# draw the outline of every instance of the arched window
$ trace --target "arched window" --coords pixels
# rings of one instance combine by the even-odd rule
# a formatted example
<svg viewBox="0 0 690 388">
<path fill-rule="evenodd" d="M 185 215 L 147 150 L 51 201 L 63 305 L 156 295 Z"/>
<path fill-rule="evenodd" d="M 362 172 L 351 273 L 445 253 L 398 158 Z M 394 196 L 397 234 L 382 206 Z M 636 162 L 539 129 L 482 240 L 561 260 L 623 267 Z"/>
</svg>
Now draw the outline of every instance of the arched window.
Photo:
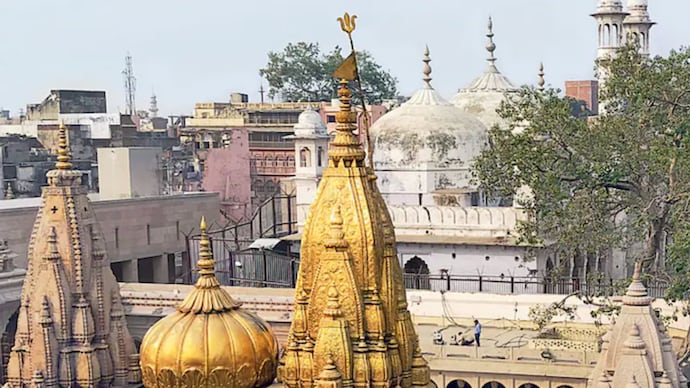
<svg viewBox="0 0 690 388">
<path fill-rule="evenodd" d="M 494 381 L 491 381 L 486 383 L 480 388 L 504 388 L 506 387 L 502 384 L 498 382 Z"/>
<path fill-rule="evenodd" d="M 317 155 L 317 165 L 318 167 L 322 167 L 323 163 L 323 147 L 319 146 L 318 148 Z"/>
<path fill-rule="evenodd" d="M 536 385 L 531 383 L 526 383 L 521 385 L 517 388 L 540 388 Z"/>
<path fill-rule="evenodd" d="M 619 28 L 618 24 L 613 24 L 612 26 L 613 34 L 612 41 L 612 45 L 616 47 L 620 46 L 619 35 Z"/>
<path fill-rule="evenodd" d="M 300 150 L 300 167 L 311 167 L 311 152 L 309 148 L 305 147 Z"/>
<path fill-rule="evenodd" d="M 611 29 L 609 24 L 605 24 L 604 27 L 604 39 L 603 46 L 606 47 L 610 47 L 611 45 Z"/>
<path fill-rule="evenodd" d="M 415 289 L 430 289 L 429 272 L 428 266 L 424 260 L 417 256 L 414 256 L 405 263 L 404 268 L 404 279 L 406 288 Z"/>
<path fill-rule="evenodd" d="M 459 380 L 454 380 L 449 383 L 448 383 L 446 388 L 472 388 L 470 384 L 467 382 L 461 379 L 457 379 Z"/>
</svg>

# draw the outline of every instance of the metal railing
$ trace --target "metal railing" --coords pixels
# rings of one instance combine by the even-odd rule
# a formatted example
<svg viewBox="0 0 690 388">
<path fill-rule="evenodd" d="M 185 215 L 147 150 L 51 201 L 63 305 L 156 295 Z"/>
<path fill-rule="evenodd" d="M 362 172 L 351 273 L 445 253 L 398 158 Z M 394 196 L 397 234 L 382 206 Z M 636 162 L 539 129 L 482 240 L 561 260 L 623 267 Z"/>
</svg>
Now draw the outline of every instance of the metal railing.
<svg viewBox="0 0 690 388">
<path fill-rule="evenodd" d="M 245 251 L 251 243 L 260 238 L 279 238 L 297 232 L 296 222 L 296 203 L 294 195 L 276 195 L 263 202 L 254 212 L 251 218 L 244 222 L 230 224 L 222 228 L 208 233 L 216 263 L 217 272 L 219 276 L 226 276 L 228 280 L 238 278 L 231 263 L 235 263 L 239 257 L 240 264 L 249 255 L 257 254 L 251 251 Z M 188 284 L 192 284 L 195 266 L 199 251 L 199 234 L 186 237 L 187 253 L 176 281 Z M 288 250 L 284 255 L 269 252 L 259 253 L 265 262 L 264 267 L 268 268 L 273 261 L 294 257 Z M 242 275 L 244 281 L 272 281 L 270 276 L 264 277 L 254 275 L 264 270 L 246 270 L 247 276 Z M 245 268 L 259 268 L 253 261 Z M 227 271 L 227 275 L 223 275 L 223 271 Z M 286 280 L 284 284 L 290 284 Z M 265 270 L 270 273 L 270 269 Z"/>
<path fill-rule="evenodd" d="M 569 278 L 531 277 L 499 276 L 472 276 L 437 274 L 414 274 L 404 273 L 403 279 L 407 289 L 413 289 L 437 291 L 464 292 L 482 292 L 502 294 L 561 294 L 565 295 L 578 292 L 583 295 L 598 296 L 609 296 L 620 295 L 624 290 L 620 282 L 612 279 L 599 279 L 591 281 Z M 656 298 L 663 298 L 668 284 L 663 281 L 650 279 L 645 282 L 649 296 Z"/>
</svg>

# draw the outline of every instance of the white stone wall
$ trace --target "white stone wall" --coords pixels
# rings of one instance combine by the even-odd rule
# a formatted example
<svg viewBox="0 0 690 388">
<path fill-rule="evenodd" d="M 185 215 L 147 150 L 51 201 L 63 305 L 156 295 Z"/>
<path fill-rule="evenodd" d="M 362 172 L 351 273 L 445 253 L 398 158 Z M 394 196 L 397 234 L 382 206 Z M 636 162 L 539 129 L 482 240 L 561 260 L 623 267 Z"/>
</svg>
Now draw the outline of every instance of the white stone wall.
<svg viewBox="0 0 690 388">
<path fill-rule="evenodd" d="M 516 229 L 518 221 L 527 219 L 524 210 L 508 207 L 465 207 L 421 206 L 388 206 L 397 233 L 403 234 L 452 236 L 497 237 L 516 236 Z"/>
<path fill-rule="evenodd" d="M 531 270 L 538 271 L 537 260 L 529 260 L 525 262 L 526 249 L 524 247 L 510 246 L 470 245 L 436 244 L 402 243 L 398 242 L 397 246 L 400 263 L 403 268 L 406 262 L 415 256 L 422 259 L 428 266 L 430 274 L 440 275 L 444 269 L 451 275 L 460 275 L 498 277 L 502 275 L 506 278 L 511 276 L 520 277 L 525 277 L 529 275 Z M 491 290 L 491 283 L 484 284 L 486 290 Z"/>
</svg>

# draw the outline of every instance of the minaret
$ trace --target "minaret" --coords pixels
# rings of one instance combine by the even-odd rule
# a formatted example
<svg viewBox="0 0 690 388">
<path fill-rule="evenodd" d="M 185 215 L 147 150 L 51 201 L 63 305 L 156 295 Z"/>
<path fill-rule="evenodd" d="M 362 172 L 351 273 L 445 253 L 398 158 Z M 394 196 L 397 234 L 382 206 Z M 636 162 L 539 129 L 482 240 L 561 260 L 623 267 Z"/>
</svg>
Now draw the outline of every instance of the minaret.
<svg viewBox="0 0 690 388">
<path fill-rule="evenodd" d="M 100 228 L 87 196 L 87 189 L 80 184 L 81 173 L 72 169 L 67 143 L 65 126 L 60 124 L 56 168 L 47 173 L 48 186 L 43 188 L 42 200 L 29 242 L 27 275 L 24 280 L 15 344 L 12 350 L 8 367 L 8 383 L 18 387 L 31 385 L 39 375 L 44 387 L 69 386 L 127 386 L 127 375 L 114 377 L 112 372 L 128 368 L 128 357 L 136 353 L 133 341 L 127 330 L 124 315 L 113 316 L 112 311 L 122 310 L 118 284 L 110 269 L 104 242 L 100 237 Z M 124 329 L 114 335 L 110 329 L 116 323 Z"/>
<path fill-rule="evenodd" d="M 613 57 L 618 49 L 622 46 L 624 37 L 623 32 L 623 24 L 624 20 L 628 14 L 624 12 L 621 0 L 599 0 L 596 12 L 590 15 L 596 20 L 598 28 L 597 72 L 599 84 L 599 90 L 602 90 L 603 86 L 607 77 L 605 66 L 607 60 Z"/>
<path fill-rule="evenodd" d="M 657 23 L 651 21 L 648 11 L 648 0 L 628 0 L 627 6 L 629 14 L 624 18 L 623 27 L 625 34 L 625 39 L 636 41 L 640 46 L 640 53 L 647 55 L 649 54 L 649 34 L 652 26 Z"/>
<path fill-rule="evenodd" d="M 285 138 L 294 140 L 295 148 L 295 158 L 296 172 L 293 181 L 295 185 L 298 229 L 301 231 L 305 224 L 310 205 L 316 197 L 317 187 L 327 163 L 328 142 L 330 138 L 327 133 L 327 128 L 320 116 L 309 104 L 305 111 L 299 115 L 298 122 L 294 127 L 294 134 Z"/>
<path fill-rule="evenodd" d="M 159 110 L 157 104 L 157 97 L 154 92 L 151 97 L 150 102 L 149 113 L 150 111 L 150 117 L 153 118 L 158 117 L 158 114 Z"/>
</svg>

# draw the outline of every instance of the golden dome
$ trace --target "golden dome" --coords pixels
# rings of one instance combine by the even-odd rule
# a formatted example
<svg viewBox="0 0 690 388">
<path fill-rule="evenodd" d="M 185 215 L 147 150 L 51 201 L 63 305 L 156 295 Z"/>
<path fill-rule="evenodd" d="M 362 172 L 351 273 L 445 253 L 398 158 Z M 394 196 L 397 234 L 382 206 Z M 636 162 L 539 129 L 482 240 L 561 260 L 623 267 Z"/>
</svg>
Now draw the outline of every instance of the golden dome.
<svg viewBox="0 0 690 388">
<path fill-rule="evenodd" d="M 214 273 L 214 263 L 204 220 L 202 219 L 198 267 L 200 276 L 193 290 L 178 307 L 177 311 L 155 323 L 147 332 L 141 344 L 140 359 L 144 385 L 149 388 L 154 387 L 158 388 L 182 386 L 242 388 L 264 387 L 272 383 L 276 373 L 278 350 L 277 341 L 268 324 L 254 314 L 240 309 L 240 305 L 221 287 Z"/>
</svg>

